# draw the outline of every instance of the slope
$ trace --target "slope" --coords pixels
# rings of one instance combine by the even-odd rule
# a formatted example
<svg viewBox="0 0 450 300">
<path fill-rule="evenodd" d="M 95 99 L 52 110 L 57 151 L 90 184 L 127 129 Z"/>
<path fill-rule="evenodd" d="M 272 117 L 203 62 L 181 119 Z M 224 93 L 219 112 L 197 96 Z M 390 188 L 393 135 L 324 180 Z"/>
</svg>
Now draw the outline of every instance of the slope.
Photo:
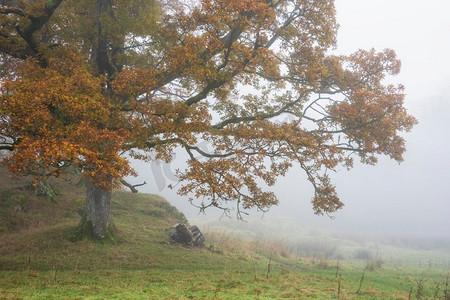
<svg viewBox="0 0 450 300">
<path fill-rule="evenodd" d="M 342 277 L 335 277 L 336 269 L 334 265 L 321 265 L 290 256 L 280 244 L 240 239 L 235 239 L 211 232 L 207 237 L 211 245 L 201 249 L 183 247 L 169 243 L 168 228 L 179 222 L 186 222 L 184 215 L 159 196 L 130 193 L 118 190 L 113 193 L 113 217 L 121 238 L 114 243 L 103 244 L 85 240 L 71 242 L 71 235 L 79 220 L 79 211 L 83 206 L 84 188 L 77 178 L 70 182 L 56 180 L 51 182 L 54 191 L 59 190 L 60 194 L 55 201 L 37 196 L 30 186 L 31 178 L 10 178 L 0 169 L 0 223 L 3 229 L 0 235 L 0 299 L 219 299 L 308 299 L 312 298 L 327 299 L 339 297 L 345 299 L 407 299 L 409 289 L 416 284 L 410 273 L 399 273 L 392 270 L 379 270 L 366 274 L 366 281 L 357 294 L 362 268 L 340 265 Z M 431 273 L 421 294 L 433 296 L 435 283 L 443 281 L 442 273 Z M 445 292 L 441 287 L 440 296 Z"/>
</svg>

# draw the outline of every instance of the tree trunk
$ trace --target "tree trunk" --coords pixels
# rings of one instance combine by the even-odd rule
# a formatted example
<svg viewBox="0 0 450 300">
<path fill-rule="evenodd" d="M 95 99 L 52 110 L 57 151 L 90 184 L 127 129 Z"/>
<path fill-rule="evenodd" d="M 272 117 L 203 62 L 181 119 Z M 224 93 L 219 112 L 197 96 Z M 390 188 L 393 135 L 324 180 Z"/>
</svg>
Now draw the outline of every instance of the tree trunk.
<svg viewBox="0 0 450 300">
<path fill-rule="evenodd" d="M 97 239 L 103 239 L 107 236 L 109 232 L 112 227 L 112 222 L 110 217 L 111 205 L 111 191 L 105 190 L 87 181 L 87 196 L 86 203 L 83 220 L 81 225 L 86 227 L 85 229 L 91 231 L 92 238 Z"/>
</svg>

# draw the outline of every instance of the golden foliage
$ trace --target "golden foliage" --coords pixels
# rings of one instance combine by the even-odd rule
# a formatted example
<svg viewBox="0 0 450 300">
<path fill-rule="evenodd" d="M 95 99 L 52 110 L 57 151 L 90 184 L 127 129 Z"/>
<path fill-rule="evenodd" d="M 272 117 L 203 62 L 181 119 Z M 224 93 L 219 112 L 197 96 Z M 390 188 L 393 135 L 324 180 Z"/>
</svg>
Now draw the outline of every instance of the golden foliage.
<svg viewBox="0 0 450 300">
<path fill-rule="evenodd" d="M 60 53 L 49 60 L 48 68 L 41 68 L 38 63 L 32 59 L 25 61 L 17 71 L 15 80 L 3 81 L 0 106 L 0 114 L 7 117 L 7 121 L 0 123 L 0 132 L 4 135 L 16 138 L 14 152 L 6 161 L 9 165 L 11 171 L 40 176 L 61 175 L 62 166 L 72 165 L 84 171 L 83 175 L 98 179 L 98 182 L 109 188 L 103 174 L 108 174 L 114 178 L 119 178 L 131 172 L 126 160 L 119 155 L 119 151 L 123 149 L 123 144 L 129 135 L 126 129 L 121 128 L 119 111 L 102 95 L 102 78 L 95 78 L 82 66 L 82 62 L 77 56 Z"/>
<path fill-rule="evenodd" d="M 10 47 L 2 53 L 22 59 L 29 47 L 35 52 L 14 71 L 16 76 L 3 77 L 0 110 L 0 135 L 13 139 L 14 152 L 9 162 L 12 171 L 57 175 L 66 164 L 74 165 L 99 185 L 106 187 L 132 171 L 127 161 L 120 155 L 123 151 L 138 150 L 131 153 L 135 158 L 172 160 L 174 148 L 183 148 L 189 156 L 188 167 L 177 174 L 183 183 L 178 193 L 192 196 L 201 209 L 211 206 L 228 209 L 227 202 L 237 203 L 237 210 L 255 207 L 265 209 L 278 202 L 275 194 L 267 190 L 295 164 L 299 164 L 316 190 L 312 202 L 315 214 L 332 213 L 343 206 L 327 173 L 341 166 L 352 168 L 354 156 L 358 156 L 363 163 L 375 164 L 378 155 L 386 155 L 400 162 L 405 149 L 404 138 L 398 134 L 411 130 L 416 121 L 404 108 L 404 87 L 384 84 L 385 76 L 398 74 L 401 65 L 393 50 L 361 50 L 349 56 L 334 56 L 329 54 L 336 42 L 336 28 L 334 0 L 299 0 L 287 1 L 238 0 L 161 1 L 154 3 L 143 1 L 118 1 L 113 5 L 108 0 L 63 2 L 45 27 L 36 28 L 30 35 L 39 46 L 34 48 L 31 38 L 24 40 L 9 31 L 11 22 L 22 21 L 26 14 L 3 10 L 0 21 L 6 24 L 0 39 Z M 207 142 L 207 149 L 199 146 L 199 142 Z"/>
</svg>

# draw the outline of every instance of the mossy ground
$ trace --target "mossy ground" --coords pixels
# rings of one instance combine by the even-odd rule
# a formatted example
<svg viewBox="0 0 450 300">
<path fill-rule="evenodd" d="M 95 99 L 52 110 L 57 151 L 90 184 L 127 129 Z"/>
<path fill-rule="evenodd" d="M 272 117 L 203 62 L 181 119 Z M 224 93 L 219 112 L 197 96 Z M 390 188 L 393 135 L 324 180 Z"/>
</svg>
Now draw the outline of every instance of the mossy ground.
<svg viewBox="0 0 450 300">
<path fill-rule="evenodd" d="M 116 243 L 97 243 L 87 239 L 70 240 L 70 234 L 80 221 L 79 211 L 83 206 L 84 190 L 69 183 L 56 183 L 61 194 L 56 203 L 34 196 L 33 191 L 20 189 L 24 183 L 3 177 L 0 181 L 0 212 L 8 221 L 1 221 L 5 229 L 0 235 L 0 299 L 282 299 L 336 299 L 407 299 L 411 286 L 415 297 L 417 290 L 417 279 L 426 278 L 422 295 L 431 299 L 436 292 L 436 287 L 441 283 L 437 296 L 443 299 L 447 271 L 434 269 L 426 270 L 390 267 L 385 267 L 366 272 L 360 293 L 356 294 L 364 265 L 340 264 L 341 286 L 338 295 L 338 279 L 334 262 L 330 261 L 325 264 L 309 259 L 291 256 L 283 247 L 276 248 L 274 243 L 256 246 L 250 241 L 230 238 L 226 244 L 221 236 L 209 232 L 207 238 L 211 245 L 201 249 L 181 247 L 170 243 L 167 230 L 176 223 L 187 221 L 183 215 L 163 199 L 155 195 L 133 194 L 123 191 L 114 191 L 112 210 L 120 241 Z M 23 206 L 23 210 L 13 211 L 18 202 Z M 23 220 L 10 227 L 11 220 Z"/>
</svg>

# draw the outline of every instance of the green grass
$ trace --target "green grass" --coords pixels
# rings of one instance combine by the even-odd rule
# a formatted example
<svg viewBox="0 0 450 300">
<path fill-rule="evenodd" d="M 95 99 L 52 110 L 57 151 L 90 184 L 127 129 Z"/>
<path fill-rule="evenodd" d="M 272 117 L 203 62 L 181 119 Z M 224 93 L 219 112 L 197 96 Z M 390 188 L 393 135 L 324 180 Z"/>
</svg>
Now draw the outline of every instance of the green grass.
<svg viewBox="0 0 450 300">
<path fill-rule="evenodd" d="M 67 183 L 54 182 L 61 193 L 56 203 L 36 196 L 32 191 L 20 188 L 24 184 L 23 180 L 2 178 L 0 182 L 0 213 L 5 218 L 2 222 L 4 229 L 0 236 L 0 299 L 281 299 L 338 299 L 338 279 L 336 275 L 336 261 L 292 256 L 285 245 L 274 240 L 243 239 L 223 231 L 206 231 L 208 244 L 203 249 L 187 248 L 169 243 L 167 228 L 179 222 L 186 222 L 185 216 L 160 197 L 154 195 L 134 194 L 123 191 L 115 191 L 113 195 L 113 218 L 122 241 L 115 244 L 103 244 L 85 240 L 74 242 L 69 241 L 70 233 L 79 221 L 78 210 L 83 207 L 84 190 Z M 366 263 L 346 260 L 340 263 L 341 284 L 340 299 L 407 299 L 411 286 L 415 297 L 417 288 L 417 280 L 424 278 L 423 298 L 433 298 L 437 284 L 441 284 L 438 296 L 443 299 L 447 270 L 433 266 L 431 269 L 386 264 L 372 271 L 366 271 L 360 294 L 356 293 Z M 13 211 L 18 202 L 24 207 L 24 211 Z M 22 220 L 13 226 L 14 220 Z"/>
</svg>

